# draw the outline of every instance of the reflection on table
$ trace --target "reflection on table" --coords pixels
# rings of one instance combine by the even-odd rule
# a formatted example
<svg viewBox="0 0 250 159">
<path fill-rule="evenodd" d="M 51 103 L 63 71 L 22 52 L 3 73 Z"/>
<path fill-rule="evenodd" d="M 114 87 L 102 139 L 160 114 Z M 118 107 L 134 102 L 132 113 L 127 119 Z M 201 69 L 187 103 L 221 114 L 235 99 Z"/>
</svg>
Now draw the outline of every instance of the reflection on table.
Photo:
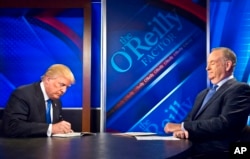
<svg viewBox="0 0 250 159">
<path fill-rule="evenodd" d="M 12 159 L 16 158 L 35 159 L 84 159 L 82 158 L 91 159 L 156 159 L 177 158 L 181 158 L 187 155 L 192 145 L 190 141 L 186 140 L 139 140 L 134 139 L 136 138 L 130 137 L 118 136 L 106 133 L 98 133 L 98 134 L 91 136 L 76 137 L 66 138 L 48 137 L 42 138 L 0 138 L 0 158 Z"/>
</svg>

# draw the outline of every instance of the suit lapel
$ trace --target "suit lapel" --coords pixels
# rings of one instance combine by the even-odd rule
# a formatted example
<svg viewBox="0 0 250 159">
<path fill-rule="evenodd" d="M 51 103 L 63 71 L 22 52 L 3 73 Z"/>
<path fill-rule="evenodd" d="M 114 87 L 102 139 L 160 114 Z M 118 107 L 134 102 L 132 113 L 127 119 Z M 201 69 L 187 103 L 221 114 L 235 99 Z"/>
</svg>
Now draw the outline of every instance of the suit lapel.
<svg viewBox="0 0 250 159">
<path fill-rule="evenodd" d="M 216 100 L 216 99 L 218 96 L 219 92 L 216 91 L 216 92 L 207 102 L 203 107 L 198 114 L 195 114 L 195 119 L 201 114 L 210 106 L 213 105 L 211 103 Z M 202 103 L 201 101 L 200 107 L 199 108 L 201 107 Z M 196 113 L 197 113 L 199 109 L 196 111 Z"/>
<path fill-rule="evenodd" d="M 37 108 L 38 106 L 38 111 L 37 115 L 39 116 L 40 120 L 40 121 L 44 121 L 45 123 L 46 119 L 46 107 L 44 98 L 40 85 L 40 83 L 36 83 L 35 85 L 36 93 L 35 91 L 36 96 L 37 104 L 38 102 Z"/>
<path fill-rule="evenodd" d="M 40 121 L 42 122 L 46 122 L 46 107 L 45 103 L 46 104 L 43 93 L 42 92 L 40 85 L 40 82 L 36 82 L 38 83 L 35 83 L 35 89 L 36 91 L 34 92 L 36 100 L 37 100 L 38 105 L 35 106 L 39 107 L 37 109 L 37 115 Z M 59 116 L 61 113 L 61 107 L 60 100 L 52 100 L 53 114 L 53 121 L 51 122 L 55 123 L 53 122 L 58 122 L 59 120 Z"/>
<path fill-rule="evenodd" d="M 193 115 L 193 119 L 196 115 L 197 117 L 197 114 L 202 104 L 205 97 L 209 90 L 208 88 L 204 90 L 201 94 L 199 98 L 197 98 L 198 101 L 197 102 L 195 108 L 194 106 Z"/>
<path fill-rule="evenodd" d="M 197 117 L 201 115 L 209 106 L 211 106 L 214 101 L 216 101 L 217 98 L 225 91 L 235 82 L 237 81 L 233 78 L 234 79 L 231 79 L 224 83 L 215 93 L 207 102 L 204 106 L 202 110 L 198 113 L 200 114 L 196 114 L 201 106 L 203 101 L 205 97 L 208 92 L 207 90 L 207 93 L 205 93 L 200 103 L 200 106 L 196 109 L 195 113 L 196 112 L 194 115 L 195 119 L 197 119 Z"/>
<path fill-rule="evenodd" d="M 53 111 L 53 119 L 52 123 L 53 123 L 59 119 L 57 119 L 58 115 L 58 111 L 59 111 L 57 102 L 54 100 L 52 101 Z"/>
</svg>

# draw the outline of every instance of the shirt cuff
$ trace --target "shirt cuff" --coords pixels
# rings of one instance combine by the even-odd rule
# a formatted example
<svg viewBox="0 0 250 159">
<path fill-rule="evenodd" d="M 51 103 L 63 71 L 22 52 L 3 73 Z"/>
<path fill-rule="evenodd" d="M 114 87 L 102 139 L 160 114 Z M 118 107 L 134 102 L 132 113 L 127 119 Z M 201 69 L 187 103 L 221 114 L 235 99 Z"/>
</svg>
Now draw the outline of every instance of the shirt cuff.
<svg viewBox="0 0 250 159">
<path fill-rule="evenodd" d="M 186 131 L 184 127 L 184 122 L 182 122 L 181 125 L 181 129 L 182 131 Z"/>
<path fill-rule="evenodd" d="M 52 124 L 49 124 L 49 126 L 47 131 L 47 135 L 49 138 L 52 134 Z"/>
</svg>

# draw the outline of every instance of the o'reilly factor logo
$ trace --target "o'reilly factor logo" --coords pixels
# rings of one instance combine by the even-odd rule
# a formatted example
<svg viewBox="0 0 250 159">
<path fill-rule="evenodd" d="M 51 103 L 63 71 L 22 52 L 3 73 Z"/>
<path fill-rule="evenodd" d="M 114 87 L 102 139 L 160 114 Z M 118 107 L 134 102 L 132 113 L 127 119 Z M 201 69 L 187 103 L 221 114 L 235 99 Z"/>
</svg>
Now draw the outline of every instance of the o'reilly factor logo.
<svg viewBox="0 0 250 159">
<path fill-rule="evenodd" d="M 249 159 L 250 157 L 250 143 L 246 142 L 235 142 L 237 143 L 232 143 L 230 146 L 230 159 Z"/>
</svg>

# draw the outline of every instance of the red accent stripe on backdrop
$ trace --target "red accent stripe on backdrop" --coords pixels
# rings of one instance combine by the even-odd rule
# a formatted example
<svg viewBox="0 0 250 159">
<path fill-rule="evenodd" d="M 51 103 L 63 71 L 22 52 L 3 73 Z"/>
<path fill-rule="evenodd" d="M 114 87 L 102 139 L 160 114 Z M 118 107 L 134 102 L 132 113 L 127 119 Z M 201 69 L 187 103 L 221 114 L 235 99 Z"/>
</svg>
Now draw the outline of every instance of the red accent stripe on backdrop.
<svg viewBox="0 0 250 159">
<path fill-rule="evenodd" d="M 193 0 L 162 0 L 163 2 L 168 3 L 172 5 L 182 9 L 192 14 L 197 17 L 204 22 L 208 21 L 207 20 L 206 15 L 206 8 L 203 7 L 193 2 L 191 1 Z"/>
<path fill-rule="evenodd" d="M 44 23 L 49 25 L 61 32 L 64 35 L 68 38 L 81 50 L 83 49 L 82 44 L 82 39 L 70 28 L 63 23 L 59 21 L 54 17 L 63 10 L 59 9 L 53 9 L 51 10 L 47 10 L 44 12 L 36 16 L 36 18 Z"/>
<path fill-rule="evenodd" d="M 193 42 L 194 38 L 195 37 L 191 37 L 185 41 L 181 46 L 174 51 L 167 57 L 158 65 L 148 74 L 129 92 L 117 103 L 107 112 L 107 116 L 108 118 L 112 115 L 119 109 L 124 106 L 124 104 L 132 98 L 149 83 L 155 79 L 156 77 L 160 75 L 161 70 L 165 70 L 170 64 L 172 62 L 181 54 L 186 47 L 190 47 L 188 46 Z"/>
</svg>

